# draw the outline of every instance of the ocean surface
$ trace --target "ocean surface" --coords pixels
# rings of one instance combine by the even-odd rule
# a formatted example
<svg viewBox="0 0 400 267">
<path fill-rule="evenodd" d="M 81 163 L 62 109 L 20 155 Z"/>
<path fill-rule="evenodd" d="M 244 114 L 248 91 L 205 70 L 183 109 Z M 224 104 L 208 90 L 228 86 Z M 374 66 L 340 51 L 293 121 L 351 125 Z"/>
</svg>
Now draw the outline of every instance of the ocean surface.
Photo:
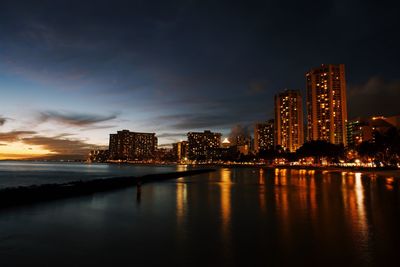
<svg viewBox="0 0 400 267">
<path fill-rule="evenodd" d="M 105 178 L 121 176 L 140 176 L 148 174 L 152 174 L 170 172 L 176 172 L 178 167 L 174 165 L 169 166 L 167 165 L 158 166 L 119 164 L 100 164 L 72 163 L 21 161 L 0 161 L 0 188 L 34 185 L 54 183 L 62 183 L 81 180 L 88 180 L 100 178 Z"/>
<path fill-rule="evenodd" d="M 252 168 L 219 168 L 216 172 L 143 185 L 140 190 L 132 188 L 0 210 L 0 266 L 218 266 L 398 266 L 400 246 L 400 189 L 398 177 L 348 172 L 335 172 L 285 169 L 267 170 Z M 46 180 L 59 179 L 69 179 L 68 173 L 77 177 L 96 177 L 115 173 L 122 174 L 136 171 L 144 173 L 170 171 L 177 167 L 156 168 L 147 166 L 60 165 L 61 178 L 52 178 L 52 174 L 58 174 L 57 166 L 31 164 L 33 168 L 16 166 L 15 178 L 20 176 L 19 172 L 31 173 L 31 181 L 39 181 L 35 174 L 46 173 Z M 2 166 L 9 174 L 14 171 Z"/>
</svg>

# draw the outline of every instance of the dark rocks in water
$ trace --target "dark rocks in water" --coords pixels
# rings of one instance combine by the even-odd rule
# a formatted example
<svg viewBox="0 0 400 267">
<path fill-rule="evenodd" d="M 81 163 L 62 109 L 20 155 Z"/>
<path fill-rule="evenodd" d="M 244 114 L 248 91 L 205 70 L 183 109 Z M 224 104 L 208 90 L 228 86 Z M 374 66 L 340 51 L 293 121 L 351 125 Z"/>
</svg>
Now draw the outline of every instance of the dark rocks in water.
<svg viewBox="0 0 400 267">
<path fill-rule="evenodd" d="M 198 170 L 192 170 L 180 172 L 175 172 L 160 174 L 152 174 L 139 177 L 119 177 L 99 179 L 84 181 L 77 181 L 59 184 L 49 184 L 26 186 L 1 189 L 0 192 L 0 208 L 51 200 L 71 197 L 91 194 L 99 192 L 109 191 L 151 182 L 161 181 L 170 179 L 174 179 L 185 176 L 189 176 L 216 171 L 213 169 L 202 169 Z"/>
</svg>

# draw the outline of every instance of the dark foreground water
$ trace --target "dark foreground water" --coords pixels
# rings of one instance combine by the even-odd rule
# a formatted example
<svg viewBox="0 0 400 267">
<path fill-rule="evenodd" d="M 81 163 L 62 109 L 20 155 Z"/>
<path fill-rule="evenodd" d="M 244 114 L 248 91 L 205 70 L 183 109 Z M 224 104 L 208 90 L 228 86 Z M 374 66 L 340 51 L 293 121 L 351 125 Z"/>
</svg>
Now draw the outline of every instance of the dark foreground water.
<svg viewBox="0 0 400 267">
<path fill-rule="evenodd" d="M 132 188 L 89 196 L 50 202 L 0 211 L 0 266 L 228 266 L 400 266 L 400 206 L 399 183 L 396 177 L 379 177 L 370 174 L 287 170 L 240 169 L 220 169 L 216 172 L 164 182 L 143 185 L 139 196 L 136 188 Z"/>
</svg>

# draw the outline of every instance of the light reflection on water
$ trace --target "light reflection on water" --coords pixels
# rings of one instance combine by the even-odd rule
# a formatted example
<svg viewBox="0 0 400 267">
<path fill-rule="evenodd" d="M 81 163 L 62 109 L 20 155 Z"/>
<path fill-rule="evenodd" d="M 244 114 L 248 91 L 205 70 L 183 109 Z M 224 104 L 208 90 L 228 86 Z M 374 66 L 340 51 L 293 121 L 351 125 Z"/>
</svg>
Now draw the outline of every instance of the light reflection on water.
<svg viewBox="0 0 400 267">
<path fill-rule="evenodd" d="M 266 212 L 266 198 L 265 193 L 266 195 L 265 184 L 265 180 L 264 171 L 261 167 L 259 170 L 259 182 L 258 180 L 259 186 L 259 204 L 261 212 L 264 213 Z"/>
<path fill-rule="evenodd" d="M 355 247 L 360 254 L 362 254 L 362 258 L 369 260 L 369 231 L 368 227 L 370 223 L 369 222 L 366 213 L 365 201 L 364 197 L 367 192 L 364 188 L 362 181 L 362 174 L 358 172 L 356 173 L 350 173 L 342 176 L 342 184 L 344 209 L 347 215 L 347 221 L 352 233 L 355 243 Z"/>
<path fill-rule="evenodd" d="M 223 232 L 228 232 L 229 225 L 230 221 L 231 211 L 231 188 L 232 184 L 231 177 L 231 170 L 229 169 L 222 169 L 221 175 L 221 179 L 219 183 L 220 188 L 221 202 L 222 225 Z"/>
<path fill-rule="evenodd" d="M 400 202 L 398 178 L 350 172 L 324 172 L 311 170 L 222 168 L 213 173 L 181 178 L 166 182 L 143 185 L 140 204 L 134 200 L 135 189 L 130 189 L 26 207 L 0 213 L 0 256 L 8 263 L 40 262 L 45 258 L 48 265 L 59 263 L 58 259 L 63 258 L 66 266 L 74 262 L 87 263 L 84 259 L 101 266 L 113 264 L 115 260 L 136 265 L 149 266 L 167 261 L 172 264 L 191 266 L 240 265 L 244 266 L 261 265 L 314 265 L 335 266 L 386 265 L 396 258 L 396 253 L 400 247 Z M 36 246 L 37 242 L 52 243 L 55 236 L 63 246 L 57 247 Z M 72 250 L 85 251 L 84 255 L 68 253 Z M 76 240 L 85 240 L 84 245 Z M 17 234 L 25 236 L 17 239 Z"/>
<path fill-rule="evenodd" d="M 176 208 L 177 222 L 180 226 L 183 222 L 186 210 L 187 195 L 187 191 L 186 189 L 187 185 L 183 182 L 183 178 L 179 178 L 177 181 L 176 186 Z"/>
</svg>

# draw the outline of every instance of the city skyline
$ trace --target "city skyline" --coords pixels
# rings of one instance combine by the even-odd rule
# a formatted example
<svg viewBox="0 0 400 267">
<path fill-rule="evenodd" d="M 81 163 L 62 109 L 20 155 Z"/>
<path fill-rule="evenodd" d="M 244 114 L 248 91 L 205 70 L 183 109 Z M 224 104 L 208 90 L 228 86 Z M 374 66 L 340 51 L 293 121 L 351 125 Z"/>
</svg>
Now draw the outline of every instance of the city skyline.
<svg viewBox="0 0 400 267">
<path fill-rule="evenodd" d="M 288 139 L 285 142 L 285 137 L 280 137 L 286 131 L 295 129 L 289 126 L 284 129 L 279 130 L 275 129 L 275 146 L 278 145 L 294 153 L 307 140 L 326 140 L 333 143 L 330 139 L 323 136 L 313 138 L 309 127 L 313 127 L 313 123 L 306 116 L 308 113 L 312 113 L 310 109 L 311 105 L 307 101 L 303 99 L 299 90 L 290 90 L 286 89 L 274 96 L 274 109 L 273 121 L 275 121 L 275 127 L 277 127 L 277 123 L 282 120 L 283 121 L 292 122 L 293 120 L 300 121 L 300 125 L 295 127 L 300 127 L 296 131 L 300 136 L 294 138 L 299 139 L 292 145 L 291 137 L 286 137 Z M 44 157 L 44 159 L 79 159 L 87 156 L 88 153 L 94 149 L 110 149 L 111 146 L 106 144 L 86 144 L 79 140 L 59 139 L 60 143 L 64 143 L 65 146 L 72 145 L 72 149 L 77 148 L 73 146 L 75 143 L 79 149 L 75 150 L 76 154 L 65 154 L 54 152 L 50 150 L 46 150 L 43 145 L 39 145 L 34 149 L 28 147 L 29 152 L 24 154 L 19 154 L 8 156 L 1 150 L 1 146 L 5 146 L 8 144 L 1 144 L 0 146 L 1 156 L 6 159 L 32 159 Z M 76 120 L 72 119 L 55 112 L 52 114 L 48 114 L 44 113 L 40 114 L 41 120 L 45 121 L 51 119 L 51 116 L 58 117 L 54 120 L 60 120 L 61 123 L 70 124 L 76 124 L 76 126 L 90 124 L 94 124 L 98 122 L 115 119 L 116 115 L 109 118 L 91 118 L 90 115 L 80 115 L 76 114 Z M 339 101 L 347 110 L 346 87 L 346 82 L 344 78 L 344 64 L 337 65 L 327 64 L 321 64 L 321 66 L 313 69 L 312 71 L 318 70 L 316 76 L 320 77 L 321 71 L 328 65 L 330 69 L 333 66 L 341 66 L 343 79 L 340 83 L 345 85 L 343 86 L 341 95 L 344 91 L 345 98 Z M 294 105 L 289 103 L 285 109 L 290 109 L 294 108 L 295 113 L 297 109 L 302 110 L 296 115 L 292 115 L 286 118 L 283 114 L 281 110 L 283 106 L 279 107 L 282 103 L 279 102 L 282 101 L 285 107 L 285 95 L 287 99 L 292 94 L 295 99 Z M 15 136 L 11 133 L 0 133 L 0 141 L 1 138 L 11 142 L 18 141 L 15 137 L 27 135 L 34 135 L 37 133 L 33 131 L 15 131 Z M 262 120 L 257 121 L 248 121 L 243 123 L 246 131 L 262 122 Z M 233 123 L 233 127 L 230 132 L 226 131 L 220 136 L 228 136 L 232 134 L 236 126 L 241 126 L 241 124 Z M 347 135 L 344 128 L 343 142 L 337 142 L 337 144 L 342 144 L 347 145 Z M 172 142 L 159 144 L 161 147 L 166 145 L 172 147 L 178 140 L 176 139 Z M 142 133 L 147 135 L 151 134 L 157 139 L 164 136 L 164 134 L 150 133 Z M 305 73 L 307 84 L 312 84 L 308 80 L 311 72 Z M 186 137 L 186 133 L 180 134 L 172 134 L 172 136 Z M 0 122 L 4 125 L 9 118 L 3 118 Z M 117 133 L 124 132 L 129 132 L 130 130 L 119 129 Z M 264 122 L 271 121 L 271 117 L 263 120 Z M 311 89 L 306 89 L 309 97 Z M 62 138 L 69 135 L 67 134 L 58 136 Z M 46 140 L 46 137 L 39 137 L 39 139 Z M 255 137 L 254 132 L 249 134 L 253 137 Z M 306 104 L 307 108 L 303 108 L 304 104 Z M 51 142 L 55 142 L 50 138 L 48 138 Z M 347 121 L 347 117 L 342 120 Z M 104 129 L 107 129 L 111 127 L 104 127 Z M 215 127 L 215 129 L 223 129 L 221 128 Z M 110 136 L 114 136 L 116 134 L 110 134 Z M 254 152 L 258 149 L 254 147 Z M 28 138 L 21 140 L 30 140 Z M 93 129 L 97 129 L 95 125 Z M 107 142 L 111 144 L 111 140 Z M 61 145 L 61 149 L 65 149 Z M 308 88 L 312 86 L 307 85 Z M 184 140 L 180 138 L 179 141 Z M 304 123 L 307 127 L 303 126 Z M 17 144 L 17 150 L 19 144 Z M 36 145 L 30 145 L 31 147 Z"/>
<path fill-rule="evenodd" d="M 251 5 L 235 4 L 222 1 L 215 4 L 176 1 L 167 5 L 160 2 L 156 11 L 147 3 L 117 2 L 109 13 L 107 3 L 73 3 L 69 1 L 36 5 L 29 2 L 2 1 L 0 12 L 0 29 L 3 33 L 0 44 L 0 88 L 2 95 L 0 102 L 0 159 L 34 157 L 47 155 L 85 155 L 90 148 L 108 146 L 108 133 L 124 129 L 140 132 L 157 132 L 160 144 L 169 144 L 185 138 L 187 132 L 208 129 L 228 135 L 231 128 L 238 123 L 247 126 L 273 118 L 273 96 L 284 88 L 299 88 L 304 99 L 306 95 L 306 83 L 304 76 L 307 71 L 322 64 L 346 64 L 346 71 L 349 119 L 359 116 L 398 115 L 396 99 L 400 98 L 400 85 L 397 68 L 398 54 L 396 47 L 399 37 L 391 35 L 398 26 L 393 22 L 397 15 L 389 6 L 370 2 L 361 6 L 349 3 L 327 2 L 318 4 L 322 13 L 311 17 L 300 2 L 291 5 L 255 2 Z M 302 45 L 295 41 L 301 36 L 308 35 L 324 27 L 328 28 L 327 33 L 304 39 Z M 348 41 L 340 43 L 326 41 L 338 26 L 337 37 Z M 375 23 L 368 22 L 371 15 L 382 19 Z M 281 17 L 283 9 L 289 16 Z M 315 21 L 326 22 L 315 26 Z M 316 29 L 311 30 L 308 25 L 314 25 Z"/>
</svg>

